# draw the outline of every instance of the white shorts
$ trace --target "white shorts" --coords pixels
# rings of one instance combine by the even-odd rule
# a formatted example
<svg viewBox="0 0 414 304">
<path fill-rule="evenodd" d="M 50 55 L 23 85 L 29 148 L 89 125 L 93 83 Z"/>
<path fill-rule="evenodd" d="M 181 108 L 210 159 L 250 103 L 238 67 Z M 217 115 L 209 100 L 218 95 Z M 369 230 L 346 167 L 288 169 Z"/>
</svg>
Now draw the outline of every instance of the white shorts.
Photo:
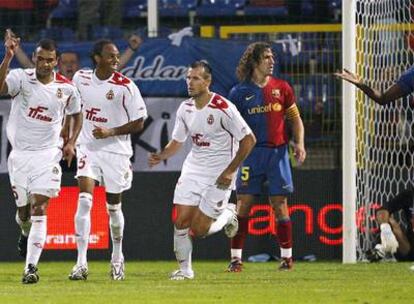
<svg viewBox="0 0 414 304">
<path fill-rule="evenodd" d="M 226 190 L 218 189 L 216 185 L 212 185 L 201 183 L 193 179 L 184 177 L 180 177 L 176 185 L 174 195 L 174 204 L 190 206 L 197 206 L 206 215 L 214 219 L 216 219 L 224 210 L 227 206 L 231 191 L 232 190 Z"/>
<path fill-rule="evenodd" d="M 120 193 L 131 188 L 133 175 L 129 156 L 103 151 L 92 151 L 83 145 L 77 147 L 77 173 L 76 178 L 83 177 L 88 177 L 97 181 L 106 188 L 106 192 L 115 194 Z"/>
<path fill-rule="evenodd" d="M 28 195 L 33 194 L 40 194 L 51 198 L 58 196 L 60 189 L 62 172 L 59 163 L 63 153 L 57 148 L 56 150 L 40 151 L 12 151 L 9 156 L 8 163 L 9 178 L 16 200 L 16 204 L 18 207 L 22 207 L 28 204 Z"/>
</svg>

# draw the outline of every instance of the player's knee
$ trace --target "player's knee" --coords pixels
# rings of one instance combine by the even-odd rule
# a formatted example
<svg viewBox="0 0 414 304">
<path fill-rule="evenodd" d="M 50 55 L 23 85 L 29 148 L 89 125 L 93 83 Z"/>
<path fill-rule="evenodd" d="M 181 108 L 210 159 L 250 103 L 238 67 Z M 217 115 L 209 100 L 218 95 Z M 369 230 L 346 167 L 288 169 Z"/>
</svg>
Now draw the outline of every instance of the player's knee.
<svg viewBox="0 0 414 304">
<path fill-rule="evenodd" d="M 45 203 L 35 203 L 32 205 L 31 214 L 33 216 L 39 216 L 46 215 L 47 204 Z"/>
<path fill-rule="evenodd" d="M 116 205 L 121 203 L 121 201 L 122 193 L 115 193 L 117 194 L 111 193 L 106 193 L 106 197 L 107 203 L 111 204 L 112 205 Z"/>
<path fill-rule="evenodd" d="M 194 237 L 200 238 L 204 238 L 208 234 L 209 226 L 202 225 L 198 224 L 192 224 L 190 228 Z"/>
<path fill-rule="evenodd" d="M 178 216 L 174 223 L 176 229 L 185 229 L 190 227 L 191 223 L 191 221 L 189 219 Z"/>
<path fill-rule="evenodd" d="M 180 212 L 178 209 L 177 211 L 177 217 L 174 222 L 174 224 L 177 229 L 183 229 L 190 228 L 193 218 L 193 216 L 185 212 Z"/>
<path fill-rule="evenodd" d="M 30 221 L 30 212 L 25 212 L 23 216 L 17 210 L 15 217 L 16 222 L 19 226 L 23 226 L 25 223 L 29 223 Z"/>
<path fill-rule="evenodd" d="M 289 216 L 287 202 L 283 200 L 280 200 L 276 201 L 271 203 L 273 204 L 271 204 L 277 218 L 282 217 L 287 217 Z"/>
<path fill-rule="evenodd" d="M 193 226 L 195 227 L 191 227 L 191 230 L 194 237 L 201 238 L 205 237 L 208 231 L 209 230 L 202 229 L 201 227 Z"/>
<path fill-rule="evenodd" d="M 241 217 L 248 217 L 250 213 L 251 205 L 252 204 L 244 204 L 239 201 L 238 202 L 237 215 Z"/>
<path fill-rule="evenodd" d="M 25 222 L 29 220 L 30 220 L 30 205 L 26 205 L 28 206 L 20 207 L 18 208 L 16 214 L 16 221 L 17 223 L 21 222 Z"/>
</svg>

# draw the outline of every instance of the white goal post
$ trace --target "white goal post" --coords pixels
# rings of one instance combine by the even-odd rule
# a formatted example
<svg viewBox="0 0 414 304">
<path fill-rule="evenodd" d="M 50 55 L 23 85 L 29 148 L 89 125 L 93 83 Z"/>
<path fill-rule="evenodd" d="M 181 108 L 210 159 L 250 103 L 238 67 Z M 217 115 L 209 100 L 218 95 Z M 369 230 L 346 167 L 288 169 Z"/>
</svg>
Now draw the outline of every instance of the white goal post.
<svg viewBox="0 0 414 304">
<path fill-rule="evenodd" d="M 375 221 L 375 210 L 400 191 L 410 186 L 413 180 L 414 138 L 413 134 L 414 104 L 412 96 L 395 101 L 385 106 L 378 105 L 353 86 L 343 82 L 343 89 L 343 201 L 343 263 L 352 263 L 365 259 L 365 252 L 375 244 L 378 227 Z M 343 67 L 357 73 L 367 85 L 383 92 L 394 83 L 404 71 L 413 65 L 414 44 L 413 23 L 414 4 L 409 0 L 342 0 L 343 24 Z"/>
<path fill-rule="evenodd" d="M 356 172 L 355 139 L 356 135 L 355 128 L 355 87 L 344 82 L 343 84 L 342 113 L 342 170 L 343 180 L 342 184 L 343 194 L 342 200 L 343 204 L 343 263 L 356 263 L 356 227 L 355 223 L 356 197 Z M 343 67 L 352 71 L 355 70 L 356 54 L 355 48 L 356 42 L 356 31 L 355 22 L 356 0 L 342 1 L 342 47 Z"/>
</svg>

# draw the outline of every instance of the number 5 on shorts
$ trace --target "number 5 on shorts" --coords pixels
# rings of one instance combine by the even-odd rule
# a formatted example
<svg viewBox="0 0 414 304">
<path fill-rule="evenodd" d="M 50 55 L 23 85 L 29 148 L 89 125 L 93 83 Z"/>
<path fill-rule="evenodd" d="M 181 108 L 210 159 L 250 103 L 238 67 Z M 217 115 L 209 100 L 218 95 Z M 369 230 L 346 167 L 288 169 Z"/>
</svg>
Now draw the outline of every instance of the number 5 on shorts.
<svg viewBox="0 0 414 304">
<path fill-rule="evenodd" d="M 82 169 L 85 167 L 86 161 L 85 163 L 86 156 L 82 156 L 78 161 L 78 169 Z"/>
<path fill-rule="evenodd" d="M 244 181 L 248 181 L 249 179 L 249 169 L 251 169 L 247 166 L 243 166 L 241 169 L 241 180 Z"/>
</svg>

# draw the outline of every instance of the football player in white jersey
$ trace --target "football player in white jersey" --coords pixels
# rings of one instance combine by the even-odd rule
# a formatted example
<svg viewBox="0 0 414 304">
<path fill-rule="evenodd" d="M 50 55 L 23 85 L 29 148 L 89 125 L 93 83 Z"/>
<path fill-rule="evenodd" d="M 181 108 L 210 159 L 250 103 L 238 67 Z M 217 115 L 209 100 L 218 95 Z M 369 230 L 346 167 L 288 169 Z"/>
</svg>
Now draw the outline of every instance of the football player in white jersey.
<svg viewBox="0 0 414 304">
<path fill-rule="evenodd" d="M 5 55 L 0 67 L 0 94 L 12 96 L 12 106 L 7 128 L 7 135 L 12 147 L 8 162 L 9 174 L 18 209 L 16 220 L 22 229 L 23 236 L 28 236 L 27 245 L 26 264 L 22 280 L 25 284 L 38 282 L 37 265 L 46 239 L 47 229 L 47 208 L 49 199 L 58 195 L 61 182 L 61 169 L 58 163 L 63 156 L 70 163 L 75 153 L 75 143 L 80 131 L 82 124 L 80 97 L 76 88 L 69 80 L 54 71 L 57 61 L 56 43 L 49 39 L 40 40 L 35 51 L 35 69 L 16 69 L 7 74 L 10 63 L 19 44 L 19 40 L 8 30 L 5 37 Z M 65 143 L 60 136 L 64 115 L 69 115 L 74 121 L 72 136 Z"/>
<path fill-rule="evenodd" d="M 176 121 L 171 140 L 162 152 L 150 154 L 148 161 L 150 167 L 154 166 L 175 154 L 190 135 L 192 142 L 192 148 L 183 165 L 182 172 L 175 189 L 174 202 L 177 212 L 174 230 L 174 251 L 180 268 L 172 273 L 170 279 L 175 280 L 194 279 L 194 274 L 191 263 L 192 241 L 189 233 L 190 229 L 195 237 L 204 237 L 219 231 L 224 227 L 227 236 L 232 237 L 237 233 L 237 219 L 234 209 L 228 207 L 228 201 L 231 191 L 234 187 L 235 175 L 239 166 L 253 148 L 256 140 L 254 135 L 233 104 L 221 96 L 209 90 L 212 79 L 211 69 L 206 61 L 196 61 L 190 67 L 187 73 L 187 83 L 188 93 L 191 98 L 183 102 L 177 111 Z"/>
<path fill-rule="evenodd" d="M 80 92 L 84 117 L 82 130 L 77 143 L 77 152 L 78 166 L 77 175 L 80 191 L 77 211 L 75 217 L 75 225 L 78 254 L 77 262 L 68 278 L 72 280 L 86 280 L 88 275 L 87 254 L 91 222 L 90 213 L 95 183 L 99 182 L 105 186 L 108 212 L 110 220 L 110 229 L 113 248 L 110 275 L 113 280 L 123 280 L 125 276 L 124 271 L 124 258 L 122 250 L 122 244 L 124 225 L 124 218 L 121 207 L 122 192 L 131 188 L 132 174 L 130 159 L 133 153 L 130 139 L 130 135 L 143 129 L 144 121 L 147 115 L 146 106 L 136 85 L 126 77 L 117 71 L 119 63 L 119 52 L 116 46 L 109 40 L 101 40 L 94 44 L 91 57 L 95 66 L 94 70 L 81 70 L 76 73 L 73 80 Z"/>
</svg>

